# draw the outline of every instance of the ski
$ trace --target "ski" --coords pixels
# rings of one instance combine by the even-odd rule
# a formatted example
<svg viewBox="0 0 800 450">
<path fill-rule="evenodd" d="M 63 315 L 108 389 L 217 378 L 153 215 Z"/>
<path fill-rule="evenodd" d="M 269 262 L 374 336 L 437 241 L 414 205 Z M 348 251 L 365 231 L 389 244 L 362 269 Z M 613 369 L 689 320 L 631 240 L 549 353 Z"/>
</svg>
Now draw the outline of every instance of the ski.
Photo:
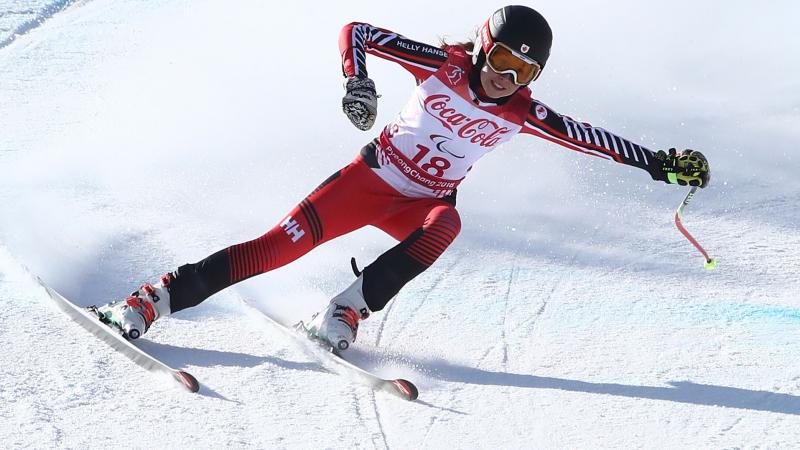
<svg viewBox="0 0 800 450">
<path fill-rule="evenodd" d="M 272 326 L 276 327 L 289 336 L 296 342 L 301 345 L 308 354 L 316 359 L 327 369 L 340 375 L 348 375 L 373 390 L 387 393 L 409 401 L 417 400 L 419 393 L 417 387 L 411 382 L 402 378 L 392 379 L 384 379 L 346 360 L 331 346 L 309 336 L 302 322 L 292 328 L 281 323 L 266 313 L 242 300 L 243 304 L 256 315 Z"/>
<path fill-rule="evenodd" d="M 187 372 L 175 369 L 137 347 L 123 336 L 122 331 L 100 321 L 99 317 L 91 310 L 75 304 L 44 283 L 40 278 L 36 277 L 37 282 L 42 286 L 50 297 L 66 315 L 79 324 L 85 329 L 113 348 L 129 358 L 139 366 L 153 373 L 167 375 L 173 380 L 189 391 L 195 393 L 199 391 L 199 384 L 195 377 Z"/>
</svg>

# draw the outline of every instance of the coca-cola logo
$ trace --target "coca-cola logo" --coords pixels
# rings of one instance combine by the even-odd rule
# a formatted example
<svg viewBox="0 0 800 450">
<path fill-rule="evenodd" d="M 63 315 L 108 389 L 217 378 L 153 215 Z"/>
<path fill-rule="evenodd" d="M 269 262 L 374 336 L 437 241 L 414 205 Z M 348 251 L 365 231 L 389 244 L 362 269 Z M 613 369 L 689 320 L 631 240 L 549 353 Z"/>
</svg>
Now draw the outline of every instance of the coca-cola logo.
<svg viewBox="0 0 800 450">
<path fill-rule="evenodd" d="M 487 118 L 473 119 L 450 106 L 451 97 L 445 94 L 438 94 L 429 96 L 424 102 L 424 111 L 439 121 L 444 127 L 458 136 L 483 147 L 492 147 L 498 144 L 504 135 L 511 130 L 506 127 L 502 127 L 492 120 Z"/>
</svg>

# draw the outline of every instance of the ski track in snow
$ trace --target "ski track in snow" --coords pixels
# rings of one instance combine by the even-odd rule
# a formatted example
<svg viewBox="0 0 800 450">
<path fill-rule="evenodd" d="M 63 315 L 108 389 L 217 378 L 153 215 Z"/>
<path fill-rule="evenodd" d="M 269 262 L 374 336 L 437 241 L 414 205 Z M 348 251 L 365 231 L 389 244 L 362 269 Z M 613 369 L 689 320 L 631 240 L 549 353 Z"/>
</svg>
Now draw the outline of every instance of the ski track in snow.
<svg viewBox="0 0 800 450">
<path fill-rule="evenodd" d="M 541 302 L 540 306 L 526 319 L 520 322 L 511 332 L 518 330 L 533 331 L 537 321 L 541 318 L 554 295 L 562 285 L 564 281 L 569 275 L 569 271 L 563 271 L 556 276 L 552 283 L 551 287 L 541 298 L 536 300 Z M 570 257 L 567 266 L 572 266 L 578 261 L 578 252 L 574 252 Z M 513 273 L 509 280 L 509 284 L 506 301 L 510 295 L 513 285 L 512 281 L 513 277 Z M 594 239 L 597 234 L 596 229 L 591 238 Z"/>
<path fill-rule="evenodd" d="M 408 318 L 401 322 L 401 327 L 396 334 L 402 333 L 403 329 L 413 321 L 415 315 L 423 306 L 431 294 L 434 293 L 441 282 L 462 260 L 464 256 L 461 253 L 460 256 L 456 257 L 451 264 L 438 275 L 425 291 L 424 295 L 420 296 L 416 307 L 411 312 Z M 376 347 L 380 347 L 382 337 L 383 337 L 385 327 L 391 312 L 396 302 L 392 301 L 388 305 L 379 325 L 374 345 Z"/>
<path fill-rule="evenodd" d="M 407 286 L 374 321 L 364 321 L 352 360 L 383 374 L 406 377 L 420 385 L 420 399 L 412 404 L 365 388 L 323 368 L 278 331 L 242 314 L 229 291 L 159 322 L 137 346 L 197 376 L 202 390 L 194 396 L 166 387 L 64 318 L 34 286 L 20 266 L 34 266 L 85 303 L 108 298 L 183 262 L 194 261 L 264 226 L 264 217 L 287 208 L 283 201 L 323 178 L 362 145 L 366 136 L 349 128 L 338 107 L 341 93 L 335 37 L 341 23 L 363 18 L 422 40 L 434 39 L 430 23 L 376 3 L 358 5 L 359 15 L 335 6 L 273 4 L 248 0 L 236 5 L 215 1 L 153 0 L 131 3 L 102 0 L 0 1 L 1 116 L 7 118 L 0 145 L 0 293 L 0 443 L 11 448 L 491 448 L 800 448 L 799 324 L 800 187 L 779 170 L 796 164 L 793 128 L 799 100 L 787 75 L 759 86 L 743 66 L 735 78 L 749 80 L 748 90 L 730 82 L 728 46 L 754 55 L 752 47 L 736 40 L 747 6 L 723 16 L 692 3 L 603 5 L 593 37 L 619 64 L 619 71 L 602 73 L 570 19 L 574 8 L 601 8 L 591 4 L 547 6 L 559 33 L 559 49 L 536 88 L 557 109 L 610 122 L 608 128 L 661 143 L 676 136 L 709 151 L 716 180 L 688 209 L 684 223 L 721 262 L 717 272 L 703 272 L 695 252 L 669 221 L 682 191 L 663 186 L 630 189 L 648 176 L 556 151 L 543 142 L 519 139 L 481 162 L 458 196 L 465 220 L 462 233 L 438 263 Z M 340 253 L 350 248 L 372 250 L 384 245 L 357 234 L 264 278 L 284 281 L 274 298 L 294 300 L 340 284 Z M 604 31 L 629 8 L 631 17 L 672 22 L 683 8 L 720 25 L 694 44 L 647 42 L 633 52 Z M 307 128 L 308 105 L 266 54 L 296 28 L 286 20 L 265 29 L 262 17 L 299 16 L 315 37 L 294 36 L 307 51 L 282 55 L 288 67 L 302 67 L 312 50 L 331 77 L 292 71 L 292 84 L 314 87 L 314 114 L 320 118 L 318 130 Z M 403 70 L 369 56 L 370 72 L 381 85 L 381 121 L 402 107 L 412 85 Z M 489 12 L 485 3 L 454 12 L 445 4 L 418 4 L 434 17 L 452 17 L 452 34 Z M 661 63 L 697 67 L 705 41 L 716 57 L 700 72 L 647 72 Z M 159 439 L 139 445 L 127 438 L 134 422 Z M 780 56 L 800 53 L 788 34 L 775 45 Z M 699 125 L 672 124 L 690 110 Z M 747 110 L 718 107 L 735 96 Z M 761 73 L 792 74 L 798 70 L 767 70 L 755 63 Z M 771 162 L 744 159 L 755 152 Z M 676 48 L 696 59 L 676 59 Z M 608 95 L 595 87 L 609 84 Z"/>
<path fill-rule="evenodd" d="M 399 334 L 412 322 L 415 316 L 429 297 L 436 289 L 442 281 L 464 258 L 464 254 L 459 254 L 447 268 L 438 275 L 425 291 L 425 294 L 419 298 L 417 306 L 412 310 L 407 319 L 401 321 L 400 329 L 396 332 Z M 384 335 L 384 331 L 395 302 L 393 300 L 386 309 L 377 330 L 374 347 L 380 348 L 381 340 Z M 381 416 L 375 395 L 372 393 L 370 398 L 373 411 L 383 437 L 383 441 L 388 449 L 388 444 L 381 420 Z M 444 412 L 444 409 L 439 410 Z"/>
<path fill-rule="evenodd" d="M 18 21 L 21 16 L 26 18 L 17 24 L 9 31 L 0 35 L 0 50 L 10 45 L 25 35 L 30 33 L 45 23 L 45 22 L 74 4 L 81 2 L 84 3 L 90 0 L 55 0 L 48 2 L 36 2 L 36 8 L 28 8 L 13 10 L 8 8 L 4 11 L 0 11 L 0 21 L 9 16 L 16 16 L 14 22 Z M 2 8 L 2 2 L 0 2 L 0 8 Z"/>
<path fill-rule="evenodd" d="M 384 430 L 381 418 L 376 401 L 376 394 L 372 389 L 367 392 L 353 393 L 353 400 L 356 407 L 357 414 L 362 418 L 362 422 L 367 436 L 370 436 L 370 440 L 376 449 L 389 449 L 386 434 Z M 366 406 L 365 410 L 369 411 L 371 415 L 371 420 L 369 420 L 360 413 L 360 406 L 363 402 Z"/>
<path fill-rule="evenodd" d="M 502 346 L 502 357 L 501 366 L 503 371 L 507 371 L 508 359 L 508 345 L 507 336 L 509 324 L 508 317 L 509 319 L 509 312 L 511 293 L 514 285 L 515 275 L 518 274 L 519 267 L 517 265 L 516 261 L 513 261 L 509 272 L 507 289 L 503 297 L 503 321 L 501 331 L 500 341 Z"/>
<path fill-rule="evenodd" d="M 510 325 L 508 319 L 510 301 L 515 284 L 515 278 L 518 278 L 520 269 L 518 262 L 518 255 L 514 255 L 509 262 L 510 266 L 507 282 L 507 286 L 503 296 L 503 321 L 501 330 L 500 339 L 497 343 L 488 348 L 479 359 L 479 365 L 495 351 L 498 347 L 502 347 L 502 356 L 501 365 L 505 372 L 508 364 L 508 338 L 514 333 L 519 330 L 523 332 L 532 332 L 537 322 L 546 309 L 554 294 L 568 275 L 568 271 L 564 271 L 555 277 L 551 287 L 542 297 L 535 300 L 541 302 L 540 306 L 526 319 L 522 321 L 513 328 L 509 329 Z M 568 267 L 573 265 L 577 262 L 578 253 L 576 252 L 570 256 Z M 592 238 L 597 234 L 595 233 Z"/>
<path fill-rule="evenodd" d="M 500 340 L 488 348 L 476 361 L 475 367 L 480 368 L 486 360 L 498 347 L 502 347 L 502 356 L 500 365 L 504 372 L 507 370 L 508 358 L 508 346 L 507 335 L 509 302 L 514 283 L 515 276 L 518 272 L 517 255 L 512 255 L 509 262 L 508 276 L 506 277 L 501 273 L 499 278 L 506 278 L 505 290 L 501 292 L 503 314 L 500 329 Z M 437 408 L 436 413 L 431 416 L 422 441 L 421 448 L 427 448 L 429 438 L 438 425 L 444 421 L 447 415 L 458 413 L 454 408 L 458 403 L 459 392 L 463 390 L 463 387 L 455 387 L 445 402 L 449 407 Z M 452 275 L 452 271 L 459 263 L 465 260 L 462 255 L 444 272 Z M 498 282 L 490 277 L 489 282 L 484 286 L 491 286 L 490 291 L 497 292 Z M 443 277 L 438 277 L 434 285 L 438 285 Z M 490 326 L 488 319 L 486 326 Z"/>
</svg>

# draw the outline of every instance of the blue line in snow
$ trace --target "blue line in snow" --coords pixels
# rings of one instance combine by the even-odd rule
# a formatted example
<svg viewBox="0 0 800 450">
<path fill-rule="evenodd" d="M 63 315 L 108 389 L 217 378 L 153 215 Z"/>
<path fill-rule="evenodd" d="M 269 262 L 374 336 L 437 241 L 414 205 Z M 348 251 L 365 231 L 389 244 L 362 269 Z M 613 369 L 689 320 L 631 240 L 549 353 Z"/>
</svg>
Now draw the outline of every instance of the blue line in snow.
<svg viewBox="0 0 800 450">
<path fill-rule="evenodd" d="M 787 321 L 800 321 L 800 309 L 797 308 L 747 304 L 734 305 L 736 306 L 727 305 L 725 316 L 730 319 L 739 320 L 777 319 Z"/>
<path fill-rule="evenodd" d="M 699 321 L 749 323 L 757 322 L 761 323 L 784 324 L 800 322 L 800 308 L 796 307 L 758 304 L 726 303 L 700 304 L 683 309 L 672 311 L 684 320 L 692 320 Z"/>
</svg>

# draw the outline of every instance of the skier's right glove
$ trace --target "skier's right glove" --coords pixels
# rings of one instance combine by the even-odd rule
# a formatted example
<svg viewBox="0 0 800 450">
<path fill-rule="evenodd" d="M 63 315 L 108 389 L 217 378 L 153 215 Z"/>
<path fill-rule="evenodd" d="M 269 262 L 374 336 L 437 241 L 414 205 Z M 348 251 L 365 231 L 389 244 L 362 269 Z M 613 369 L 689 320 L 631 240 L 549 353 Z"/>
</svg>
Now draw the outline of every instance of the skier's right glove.
<svg viewBox="0 0 800 450">
<path fill-rule="evenodd" d="M 342 107 L 344 112 L 355 126 L 363 131 L 369 130 L 373 125 L 376 119 L 377 111 L 377 96 L 374 82 L 369 77 L 350 77 L 345 80 L 345 87 L 346 93 L 342 100 Z"/>
<path fill-rule="evenodd" d="M 660 150 L 655 154 L 655 158 L 661 165 L 658 178 L 668 183 L 675 184 L 701 187 L 702 188 L 706 187 L 710 181 L 710 170 L 708 161 L 702 153 L 689 149 L 679 152 L 674 147 L 667 152 Z"/>
</svg>

